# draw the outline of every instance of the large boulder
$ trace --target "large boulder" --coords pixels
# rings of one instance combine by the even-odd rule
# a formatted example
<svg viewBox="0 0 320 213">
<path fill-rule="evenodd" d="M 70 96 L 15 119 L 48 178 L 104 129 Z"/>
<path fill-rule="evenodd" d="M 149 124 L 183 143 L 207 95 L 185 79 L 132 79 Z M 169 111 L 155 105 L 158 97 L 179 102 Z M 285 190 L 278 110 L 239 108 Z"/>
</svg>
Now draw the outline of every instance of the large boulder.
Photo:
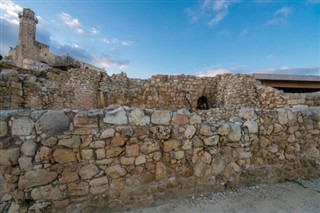
<svg viewBox="0 0 320 213">
<path fill-rule="evenodd" d="M 69 118 L 64 112 L 60 111 L 48 111 L 48 112 L 42 115 L 39 119 L 36 124 L 36 128 L 37 132 L 42 132 L 47 134 L 48 135 L 57 135 L 63 133 L 64 131 L 68 131 L 70 122 Z"/>
</svg>

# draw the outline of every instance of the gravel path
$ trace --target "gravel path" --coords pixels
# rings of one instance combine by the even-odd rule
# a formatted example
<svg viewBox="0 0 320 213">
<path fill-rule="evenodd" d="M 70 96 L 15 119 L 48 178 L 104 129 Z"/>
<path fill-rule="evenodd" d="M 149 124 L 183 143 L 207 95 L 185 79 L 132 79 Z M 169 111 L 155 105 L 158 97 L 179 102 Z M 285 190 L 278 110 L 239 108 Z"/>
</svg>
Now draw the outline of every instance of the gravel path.
<svg viewBox="0 0 320 213">
<path fill-rule="evenodd" d="M 319 178 L 311 181 L 303 181 L 289 182 L 270 185 L 264 185 L 266 184 L 241 189 L 233 191 L 229 191 L 220 193 L 214 193 L 204 196 L 193 197 L 188 199 L 168 202 L 157 206 L 146 208 L 137 209 L 127 212 L 146 213 L 167 213 L 171 212 L 178 213 L 198 213 L 211 212 L 209 213 L 234 212 L 246 213 L 255 212 L 282 213 L 286 212 L 291 213 L 306 213 L 304 212 L 316 213 L 320 213 L 320 176 Z"/>
</svg>

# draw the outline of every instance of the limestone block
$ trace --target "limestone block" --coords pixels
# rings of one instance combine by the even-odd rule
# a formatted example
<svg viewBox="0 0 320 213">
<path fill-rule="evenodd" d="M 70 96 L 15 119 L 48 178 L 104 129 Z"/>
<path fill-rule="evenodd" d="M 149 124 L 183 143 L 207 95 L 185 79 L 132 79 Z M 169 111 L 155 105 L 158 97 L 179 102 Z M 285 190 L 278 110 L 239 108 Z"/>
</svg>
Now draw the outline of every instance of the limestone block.
<svg viewBox="0 0 320 213">
<path fill-rule="evenodd" d="M 25 171 L 29 171 L 32 170 L 33 166 L 32 162 L 32 158 L 30 157 L 23 156 L 21 157 L 20 157 L 18 161 L 19 161 L 19 165 L 21 169 Z"/>
<path fill-rule="evenodd" d="M 204 144 L 207 146 L 216 146 L 219 142 L 219 136 L 217 135 L 216 135 L 203 139 Z"/>
<path fill-rule="evenodd" d="M 242 108 L 244 107 L 240 108 L 239 115 L 239 117 L 244 119 L 247 120 L 256 120 L 257 118 L 257 116 L 254 110 L 254 108 Z"/>
<path fill-rule="evenodd" d="M 266 147 L 271 143 L 269 139 L 263 136 L 261 136 L 260 139 L 259 143 L 261 147 L 264 147 L 262 148 Z"/>
<path fill-rule="evenodd" d="M 123 146 L 126 142 L 128 139 L 129 138 L 123 137 L 113 137 L 111 141 L 111 143 L 115 146 Z"/>
<path fill-rule="evenodd" d="M 76 165 L 71 165 L 73 166 L 66 167 L 63 171 L 61 175 L 61 179 L 60 177 L 59 182 L 63 184 L 63 183 L 67 183 L 72 182 L 79 180 L 78 171 L 78 166 Z"/>
<path fill-rule="evenodd" d="M 158 162 L 156 163 L 155 172 L 155 180 L 158 181 L 159 181 L 167 177 L 167 171 L 165 166 L 162 162 Z"/>
<path fill-rule="evenodd" d="M 176 124 L 180 125 L 187 124 L 189 121 L 189 116 L 184 114 L 174 113 L 172 119 L 172 124 Z"/>
<path fill-rule="evenodd" d="M 12 165 L 16 165 L 18 164 L 18 160 L 20 156 L 20 148 L 12 148 L 10 149 L 0 149 L 0 164 L 3 165 L 11 166 Z"/>
<path fill-rule="evenodd" d="M 110 138 L 114 136 L 115 134 L 115 130 L 113 128 L 110 128 L 106 129 L 101 133 L 100 138 L 103 139 Z"/>
<path fill-rule="evenodd" d="M 87 182 L 74 182 L 76 183 L 72 183 L 68 184 L 68 187 L 67 191 L 68 195 L 75 196 L 87 195 L 89 192 L 89 186 Z"/>
<path fill-rule="evenodd" d="M 172 139 L 171 140 L 165 141 L 163 144 L 163 151 L 165 152 L 169 152 L 175 150 L 178 146 L 179 148 L 180 142 L 178 140 Z"/>
<path fill-rule="evenodd" d="M 63 139 L 59 140 L 59 143 L 58 143 L 60 146 L 64 146 L 69 148 L 78 149 L 80 147 L 81 141 L 79 136 L 74 137 L 65 139 Z"/>
<path fill-rule="evenodd" d="M 34 156 L 36 151 L 36 147 L 37 147 L 36 143 L 32 141 L 27 141 L 23 143 L 21 147 L 21 151 L 24 155 L 29 156 Z"/>
<path fill-rule="evenodd" d="M 236 122 L 236 123 L 230 125 L 230 131 L 228 135 L 228 139 L 233 142 L 237 142 L 240 141 L 241 137 L 241 124 Z"/>
<path fill-rule="evenodd" d="M 132 145 L 127 145 L 126 148 L 126 156 L 133 157 L 135 157 L 139 155 L 139 146 L 138 144 L 134 144 Z"/>
<path fill-rule="evenodd" d="M 171 136 L 171 128 L 163 126 L 153 126 L 155 127 L 151 127 L 150 130 L 156 138 L 160 140 L 169 139 Z"/>
<path fill-rule="evenodd" d="M 141 126 L 145 126 L 150 124 L 150 117 L 146 116 L 145 115 L 143 110 L 141 109 L 133 109 L 129 114 L 129 120 L 130 124 L 135 125 Z"/>
<path fill-rule="evenodd" d="M 115 124 L 119 125 L 128 124 L 128 120 L 125 109 L 123 107 L 119 107 L 111 111 L 106 111 L 106 114 L 104 119 L 102 120 L 106 123 L 111 124 Z"/>
<path fill-rule="evenodd" d="M 159 144 L 155 141 L 146 141 L 141 145 L 140 150 L 141 152 L 146 155 L 154 152 L 160 149 Z"/>
<path fill-rule="evenodd" d="M 90 188 L 90 193 L 93 194 L 100 194 L 106 192 L 109 188 L 109 184 L 108 184 L 109 182 L 107 177 L 101 177 L 99 178 L 93 179 L 89 182 Z"/>
<path fill-rule="evenodd" d="M 113 146 L 111 147 L 107 147 L 106 150 L 106 158 L 113 158 L 118 156 L 123 152 L 123 148 L 117 146 Z"/>
<path fill-rule="evenodd" d="M 251 133 L 258 133 L 258 126 L 257 122 L 253 121 L 248 121 L 244 122 L 243 126 L 247 128 L 250 134 Z"/>
<path fill-rule="evenodd" d="M 206 152 L 204 152 L 200 159 L 201 159 L 203 163 L 208 164 L 210 164 L 212 159 L 212 157 L 210 153 Z"/>
<path fill-rule="evenodd" d="M 8 131 L 7 123 L 3 121 L 0 121 L 0 137 L 3 137 L 7 135 Z"/>
<path fill-rule="evenodd" d="M 194 126 L 190 125 L 188 125 L 185 132 L 185 136 L 187 139 L 191 139 L 194 135 L 196 132 L 196 128 Z"/>
<path fill-rule="evenodd" d="M 200 129 L 200 134 L 206 136 L 212 136 L 213 134 L 213 132 L 210 126 L 208 125 L 202 125 Z"/>
<path fill-rule="evenodd" d="M 135 165 L 140 165 L 146 163 L 146 159 L 145 155 L 142 155 L 138 156 L 135 160 Z"/>
<path fill-rule="evenodd" d="M 287 124 L 288 120 L 288 115 L 286 110 L 284 109 L 279 109 L 277 110 L 278 112 L 278 117 L 279 123 L 283 125 L 286 124 Z"/>
<path fill-rule="evenodd" d="M 151 117 L 151 121 L 153 124 L 164 125 L 170 125 L 171 117 L 172 113 L 168 111 L 161 111 L 155 110 L 152 115 Z"/>
<path fill-rule="evenodd" d="M 74 154 L 73 150 L 66 148 L 58 148 L 54 151 L 53 156 L 54 160 L 59 163 L 67 163 L 71 162 L 76 161 L 75 152 Z"/>
<path fill-rule="evenodd" d="M 188 139 L 184 141 L 182 148 L 184 150 L 190 150 L 192 147 L 192 141 Z"/>
<path fill-rule="evenodd" d="M 44 140 L 41 141 L 41 142 L 44 146 L 51 147 L 55 146 L 57 144 L 58 140 L 56 137 L 49 137 L 48 139 Z"/>
<path fill-rule="evenodd" d="M 94 176 L 99 173 L 99 169 L 96 165 L 92 164 L 87 164 L 89 165 L 86 165 L 80 168 L 79 173 L 80 177 L 83 179 L 89 179 L 93 177 Z"/>
<path fill-rule="evenodd" d="M 92 159 L 93 155 L 93 150 L 89 149 L 85 149 L 81 150 L 81 153 L 82 159 L 87 160 L 88 160 Z"/>
<path fill-rule="evenodd" d="M 18 185 L 20 189 L 30 188 L 36 186 L 45 185 L 52 182 L 57 177 L 57 173 L 52 171 L 48 171 L 44 169 L 38 169 L 40 170 L 30 171 L 26 172 L 24 176 L 20 176 Z"/>
<path fill-rule="evenodd" d="M 33 199 L 34 200 L 57 200 L 64 199 L 66 196 L 65 192 L 60 191 L 58 187 L 54 187 L 51 185 L 47 185 L 49 186 L 43 186 L 35 188 L 31 191 L 31 196 Z"/>
<path fill-rule="evenodd" d="M 184 151 L 178 151 L 174 153 L 174 156 L 176 160 L 180 160 L 184 158 Z"/>
<path fill-rule="evenodd" d="M 87 112 L 79 112 L 74 118 L 74 126 L 77 127 L 98 127 L 98 119 L 96 115 L 92 115 Z"/>
<path fill-rule="evenodd" d="M 230 127 L 229 124 L 225 124 L 221 125 L 218 129 L 217 133 L 220 135 L 224 135 L 222 136 L 227 135 L 228 135 L 230 131 Z"/>
<path fill-rule="evenodd" d="M 283 129 L 283 127 L 279 124 L 275 123 L 274 126 L 274 133 L 278 133 L 282 131 Z"/>
<path fill-rule="evenodd" d="M 112 178 L 118 178 L 124 176 L 126 174 L 126 170 L 119 165 L 116 165 L 106 168 L 105 173 L 106 171 L 106 174 Z"/>
<path fill-rule="evenodd" d="M 24 136 L 25 135 L 30 135 L 32 131 L 34 126 L 34 121 L 29 118 L 25 117 L 21 117 L 23 118 L 20 118 L 13 120 L 12 125 L 12 135 Z"/>
<path fill-rule="evenodd" d="M 134 163 L 135 159 L 134 157 L 128 157 L 124 156 L 120 158 L 120 163 L 123 165 L 127 165 L 125 166 L 132 165 Z"/>
<path fill-rule="evenodd" d="M 106 154 L 105 149 L 103 148 L 99 149 L 96 150 L 96 155 L 97 159 L 101 159 L 105 158 Z"/>
<path fill-rule="evenodd" d="M 48 111 L 48 112 L 42 115 L 39 119 L 36 124 L 36 128 L 37 132 L 44 132 L 48 135 L 52 136 L 53 135 L 57 135 L 69 130 L 69 125 L 70 121 L 69 118 L 64 112 L 60 111 Z"/>
</svg>

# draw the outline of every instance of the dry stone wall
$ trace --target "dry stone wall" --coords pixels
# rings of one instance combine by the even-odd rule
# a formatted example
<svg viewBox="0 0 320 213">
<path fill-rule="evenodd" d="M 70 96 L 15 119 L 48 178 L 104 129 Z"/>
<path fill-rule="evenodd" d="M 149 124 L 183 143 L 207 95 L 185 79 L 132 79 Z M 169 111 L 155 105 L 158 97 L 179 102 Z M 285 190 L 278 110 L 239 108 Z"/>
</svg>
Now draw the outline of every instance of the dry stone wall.
<svg viewBox="0 0 320 213">
<path fill-rule="evenodd" d="M 299 107 L 283 109 L 265 110 L 258 108 L 240 108 L 222 119 L 214 116 L 225 114 L 224 109 L 198 113 L 182 109 L 175 111 L 134 108 L 123 106 L 113 106 L 105 109 L 85 111 L 71 110 L 53 111 L 21 110 L 0 112 L 0 212 L 87 212 L 103 208 L 106 211 L 116 210 L 151 204 L 168 199 L 193 195 L 197 193 L 220 191 L 230 188 L 259 183 L 266 183 L 303 178 L 310 178 L 320 174 L 320 107 Z"/>
<path fill-rule="evenodd" d="M 0 76 L 0 89 L 1 93 L 0 104 L 0 109 L 19 109 L 23 108 L 28 109 L 73 109 L 86 110 L 106 107 L 113 104 L 126 105 L 132 107 L 168 110 L 176 110 L 184 108 L 190 111 L 196 111 L 198 104 L 198 100 L 202 97 L 206 97 L 208 104 L 208 108 L 225 108 L 236 110 L 242 107 L 253 107 L 267 109 L 272 109 L 296 106 L 296 105 L 313 106 L 320 106 L 320 92 L 307 94 L 287 94 L 273 88 L 264 86 L 258 81 L 247 75 L 233 75 L 227 74 L 214 77 L 199 77 L 182 75 L 178 76 L 157 75 L 145 80 L 128 78 L 124 73 L 110 76 L 106 73 L 85 69 L 72 69 L 68 71 L 64 71 L 55 69 L 39 72 L 15 69 L 2 69 Z"/>
</svg>

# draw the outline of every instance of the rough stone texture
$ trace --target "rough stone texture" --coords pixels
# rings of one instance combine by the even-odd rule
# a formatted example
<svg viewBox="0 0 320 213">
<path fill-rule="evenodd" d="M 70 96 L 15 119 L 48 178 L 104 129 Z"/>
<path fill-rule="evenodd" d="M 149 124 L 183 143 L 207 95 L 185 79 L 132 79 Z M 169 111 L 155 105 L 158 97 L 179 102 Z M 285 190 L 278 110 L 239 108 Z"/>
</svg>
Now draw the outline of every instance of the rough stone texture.
<svg viewBox="0 0 320 213">
<path fill-rule="evenodd" d="M 171 112 L 167 111 L 154 111 L 151 118 L 151 122 L 154 124 L 163 125 L 169 125 L 171 120 Z"/>
<path fill-rule="evenodd" d="M 119 107 L 111 111 L 107 111 L 106 114 L 105 118 L 102 120 L 106 123 L 111 124 L 116 124 L 120 125 L 123 124 L 127 124 L 128 122 L 128 120 L 125 109 L 123 107 Z"/>
<path fill-rule="evenodd" d="M 141 126 L 145 126 L 149 124 L 150 122 L 150 117 L 146 116 L 145 115 L 142 109 L 133 109 L 129 114 L 129 120 L 130 124 L 135 125 Z"/>
<path fill-rule="evenodd" d="M 59 148 L 54 151 L 53 156 L 54 160 L 59 163 L 66 163 L 76 161 L 75 153 L 70 149 L 63 148 Z"/>
<path fill-rule="evenodd" d="M 69 129 L 69 122 L 70 124 L 69 118 L 64 112 L 60 111 L 49 111 L 41 116 L 37 122 L 36 125 L 37 132 L 46 132 L 47 135 L 57 135 L 66 131 Z"/>
<path fill-rule="evenodd" d="M 98 167 L 92 164 L 87 164 L 89 165 L 86 165 L 81 168 L 80 167 L 79 174 L 82 179 L 90 179 L 97 174 L 98 174 L 99 170 Z"/>
<path fill-rule="evenodd" d="M 12 135 L 16 135 L 21 136 L 26 135 L 30 135 L 32 131 L 34 126 L 34 121 L 29 118 L 24 117 L 17 119 L 13 120 L 12 125 Z"/>
<path fill-rule="evenodd" d="M 8 131 L 7 123 L 2 121 L 0 121 L 0 137 L 3 137 L 7 135 Z"/>
<path fill-rule="evenodd" d="M 19 181 L 19 188 L 21 189 L 30 188 L 36 186 L 45 185 L 52 182 L 57 177 L 57 173 L 56 172 L 48 171 L 43 169 L 39 169 L 39 170 L 25 172 L 24 176 L 20 176 Z"/>
<path fill-rule="evenodd" d="M 172 118 L 165 124 L 145 123 L 143 127 L 136 116 L 135 126 L 130 121 L 126 124 L 114 124 L 102 122 L 106 114 L 114 108 L 103 110 L 94 110 L 86 112 L 72 111 L 64 112 L 71 127 L 56 135 L 51 135 L 44 131 L 31 131 L 29 135 L 13 136 L 11 122 L 22 117 L 31 118 L 36 124 L 48 112 L 40 111 L 19 111 L 1 112 L 0 117 L 8 128 L 6 138 L 1 138 L 0 159 L 1 166 L 0 181 L 1 190 L 0 195 L 1 201 L 15 207 L 15 202 L 25 204 L 18 208 L 36 209 L 40 212 L 55 211 L 59 212 L 80 210 L 86 212 L 90 206 L 113 209 L 117 207 L 129 208 L 142 204 L 151 204 L 157 201 L 198 193 L 224 190 L 226 188 L 236 188 L 240 186 L 283 181 L 287 179 L 311 178 L 320 174 L 320 139 L 320 119 L 317 108 L 288 108 L 281 110 L 254 108 L 240 116 L 239 109 L 228 110 L 224 109 L 215 109 L 190 113 L 185 110 L 175 112 L 167 111 L 163 114 L 186 116 L 188 118 L 179 121 Z M 74 118 L 78 115 L 97 116 L 96 124 L 86 119 Z M 155 111 L 144 109 L 143 121 L 146 116 L 151 118 Z M 122 107 L 128 115 L 134 111 L 141 112 L 142 109 L 135 110 L 128 107 Z M 74 127 L 75 120 L 79 119 L 78 127 Z M 36 199 L 29 206 L 28 199 Z"/>
<path fill-rule="evenodd" d="M 6 166 L 14 165 L 18 164 L 18 160 L 20 155 L 20 148 L 12 148 L 10 149 L 0 149 L 0 164 L 3 165 L 8 165 Z"/>
</svg>

